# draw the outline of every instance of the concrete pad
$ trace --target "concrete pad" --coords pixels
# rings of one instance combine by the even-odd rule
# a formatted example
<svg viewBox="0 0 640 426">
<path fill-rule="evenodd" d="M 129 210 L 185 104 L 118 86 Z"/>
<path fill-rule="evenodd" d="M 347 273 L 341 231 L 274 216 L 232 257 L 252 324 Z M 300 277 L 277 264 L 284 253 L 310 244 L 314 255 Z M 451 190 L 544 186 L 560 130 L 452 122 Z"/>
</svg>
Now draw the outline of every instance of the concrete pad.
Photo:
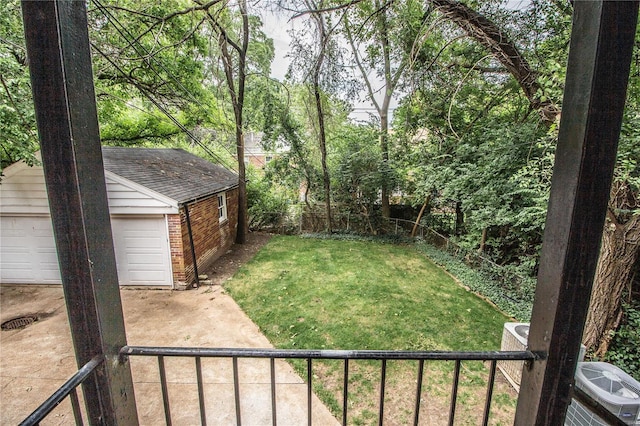
<svg viewBox="0 0 640 426">
<path fill-rule="evenodd" d="M 0 425 L 18 424 L 77 370 L 62 288 L 41 286 L 0 286 L 0 318 L 2 322 L 17 316 L 37 313 L 39 320 L 23 329 L 0 332 Z M 128 343 L 132 345 L 158 346 L 242 348 L 273 348 L 257 327 L 218 285 L 186 291 L 127 289 L 121 290 Z M 240 409 L 242 423 L 248 425 L 270 425 L 272 421 L 269 361 L 260 359 L 239 359 Z M 202 366 L 207 424 L 220 425 L 236 424 L 232 363 L 230 359 L 203 359 Z M 178 425 L 200 424 L 195 361 L 189 358 L 165 358 L 170 408 L 172 423 Z M 164 424 L 164 412 L 157 360 L 152 357 L 130 357 L 140 424 L 145 425 Z M 286 361 L 276 360 L 276 414 L 279 425 L 301 425 L 307 423 L 307 386 Z M 314 394 L 312 402 L 312 424 L 324 425 L 339 424 Z M 57 407 L 44 424 L 74 424 L 70 404 L 66 402 Z"/>
</svg>

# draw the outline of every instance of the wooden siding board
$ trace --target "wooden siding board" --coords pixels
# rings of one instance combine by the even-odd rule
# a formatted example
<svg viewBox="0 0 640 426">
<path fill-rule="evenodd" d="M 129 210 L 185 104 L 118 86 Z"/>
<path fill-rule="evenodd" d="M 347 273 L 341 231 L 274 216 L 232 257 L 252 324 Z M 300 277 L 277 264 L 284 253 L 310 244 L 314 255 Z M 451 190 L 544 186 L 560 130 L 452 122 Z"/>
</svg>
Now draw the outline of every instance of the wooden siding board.
<svg viewBox="0 0 640 426">
<path fill-rule="evenodd" d="M 12 166 L 11 173 L 6 174 L 0 185 L 0 214 L 4 215 L 27 214 L 41 215 L 50 213 L 42 166 L 29 166 L 24 163 L 17 163 Z M 107 171 L 106 176 L 109 207 L 111 214 L 172 214 L 178 212 L 177 202 L 117 176 Z"/>
<path fill-rule="evenodd" d="M 0 214 L 34 214 L 38 215 L 45 214 L 49 214 L 49 207 L 42 166 L 36 166 L 30 167 L 26 163 L 22 162 L 9 166 L 6 170 L 11 168 L 10 172 L 6 173 L 0 184 Z"/>
</svg>

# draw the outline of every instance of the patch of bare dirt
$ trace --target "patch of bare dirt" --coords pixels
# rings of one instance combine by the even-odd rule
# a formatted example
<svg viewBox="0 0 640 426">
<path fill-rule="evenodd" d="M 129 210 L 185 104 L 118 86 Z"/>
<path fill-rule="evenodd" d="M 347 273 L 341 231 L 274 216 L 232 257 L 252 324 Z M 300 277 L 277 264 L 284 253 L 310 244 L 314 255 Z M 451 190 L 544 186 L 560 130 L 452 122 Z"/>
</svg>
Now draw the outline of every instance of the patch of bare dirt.
<svg viewBox="0 0 640 426">
<path fill-rule="evenodd" d="M 212 285 L 221 285 L 227 280 L 233 276 L 238 269 L 252 258 L 270 239 L 272 235 L 267 233 L 259 232 L 251 232 L 247 234 L 247 242 L 244 244 L 235 244 L 222 256 L 215 261 L 211 266 L 199 274 L 206 274 Z"/>
</svg>

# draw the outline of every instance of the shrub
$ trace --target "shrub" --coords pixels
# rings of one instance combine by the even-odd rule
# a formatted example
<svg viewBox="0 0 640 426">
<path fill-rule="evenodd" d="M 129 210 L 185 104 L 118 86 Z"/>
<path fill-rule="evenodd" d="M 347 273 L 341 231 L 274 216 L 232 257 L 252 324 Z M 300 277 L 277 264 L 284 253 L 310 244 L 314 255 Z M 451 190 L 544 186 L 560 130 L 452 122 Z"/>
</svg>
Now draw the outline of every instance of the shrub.
<svg viewBox="0 0 640 426">
<path fill-rule="evenodd" d="M 625 371 L 636 379 L 640 381 L 640 351 L 637 349 L 640 348 L 640 301 L 635 301 L 631 303 L 623 305 L 624 316 L 621 324 L 617 331 L 613 332 L 611 344 L 604 361 L 612 363 Z"/>
<path fill-rule="evenodd" d="M 289 212 L 288 209 L 291 201 L 289 195 L 281 188 L 274 185 L 254 170 L 250 169 L 248 173 L 250 177 L 247 187 L 247 197 L 248 211 L 251 229 L 262 229 L 281 226 L 282 222 Z"/>
</svg>

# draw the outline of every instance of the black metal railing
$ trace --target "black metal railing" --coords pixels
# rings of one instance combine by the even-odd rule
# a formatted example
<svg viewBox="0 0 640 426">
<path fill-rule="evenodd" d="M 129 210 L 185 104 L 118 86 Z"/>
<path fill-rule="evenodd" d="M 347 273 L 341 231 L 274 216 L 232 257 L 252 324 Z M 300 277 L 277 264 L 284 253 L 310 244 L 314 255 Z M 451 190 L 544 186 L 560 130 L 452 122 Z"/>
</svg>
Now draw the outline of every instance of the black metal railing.
<svg viewBox="0 0 640 426">
<path fill-rule="evenodd" d="M 71 404 L 75 422 L 76 425 L 84 425 L 82 413 L 78 397 L 77 388 L 88 379 L 92 377 L 95 370 L 104 360 L 103 355 L 98 355 L 82 367 L 53 394 L 28 416 L 24 421 L 20 423 L 20 426 L 26 426 L 37 425 L 51 413 L 65 398 L 69 397 Z"/>
<path fill-rule="evenodd" d="M 420 421 L 420 407 L 425 361 L 450 361 L 454 362 L 448 418 L 448 424 L 453 425 L 456 413 L 462 361 L 480 361 L 489 362 L 489 373 L 487 381 L 482 424 L 488 425 L 498 361 L 520 361 L 531 362 L 537 359 L 536 355 L 529 351 L 452 352 L 446 351 L 430 351 L 324 350 L 234 349 L 125 346 L 119 352 L 122 361 L 129 357 L 156 357 L 158 366 L 165 423 L 171 426 L 172 420 L 165 357 L 193 358 L 195 362 L 195 373 L 198 392 L 198 404 L 200 423 L 206 426 L 207 420 L 203 375 L 202 358 L 226 358 L 232 361 L 235 424 L 242 425 L 241 402 L 238 359 L 259 358 L 269 360 L 271 424 L 278 425 L 276 398 L 276 359 L 306 360 L 306 408 L 307 424 L 311 425 L 312 414 L 313 374 L 314 360 L 343 360 L 342 424 L 347 425 L 350 370 L 350 360 L 380 360 L 380 381 L 378 409 L 378 425 L 384 422 L 387 361 L 418 361 L 418 366 L 413 416 L 413 424 L 418 425 Z M 37 425 L 49 415 L 60 403 L 69 397 L 76 425 L 84 425 L 77 389 L 83 382 L 93 377 L 96 369 L 104 360 L 102 356 L 96 356 L 69 379 L 19 425 Z M 573 397 L 610 424 L 626 424 L 582 391 L 576 387 Z"/>
<path fill-rule="evenodd" d="M 124 346 L 120 353 L 123 360 L 128 357 L 139 356 L 156 357 L 159 370 L 161 391 L 164 407 L 165 424 L 172 425 L 171 408 L 167 384 L 166 357 L 186 357 L 195 359 L 195 374 L 197 381 L 200 422 L 203 426 L 207 423 L 203 385 L 202 358 L 228 358 L 232 360 L 235 413 L 235 424 L 242 425 L 238 358 L 261 358 L 270 360 L 270 377 L 271 423 L 277 425 L 275 359 L 297 359 L 306 360 L 306 374 L 307 424 L 311 426 L 312 412 L 313 364 L 314 360 L 342 360 L 344 373 L 342 396 L 342 424 L 346 426 L 348 415 L 349 379 L 350 360 L 380 360 L 380 396 L 378 406 L 378 424 L 382 426 L 384 417 L 387 361 L 396 360 L 418 361 L 417 382 L 413 418 L 413 424 L 418 425 L 420 418 L 420 404 L 425 361 L 455 361 L 449 411 L 449 424 L 453 424 L 455 418 L 461 366 L 462 361 L 488 361 L 490 364 L 482 424 L 488 424 L 496 371 L 497 361 L 523 361 L 530 362 L 536 359 L 534 353 L 527 351 L 458 352 L 436 351 L 432 352 L 359 350 L 288 350 L 266 349 L 217 349 L 174 347 L 158 347 Z"/>
</svg>

